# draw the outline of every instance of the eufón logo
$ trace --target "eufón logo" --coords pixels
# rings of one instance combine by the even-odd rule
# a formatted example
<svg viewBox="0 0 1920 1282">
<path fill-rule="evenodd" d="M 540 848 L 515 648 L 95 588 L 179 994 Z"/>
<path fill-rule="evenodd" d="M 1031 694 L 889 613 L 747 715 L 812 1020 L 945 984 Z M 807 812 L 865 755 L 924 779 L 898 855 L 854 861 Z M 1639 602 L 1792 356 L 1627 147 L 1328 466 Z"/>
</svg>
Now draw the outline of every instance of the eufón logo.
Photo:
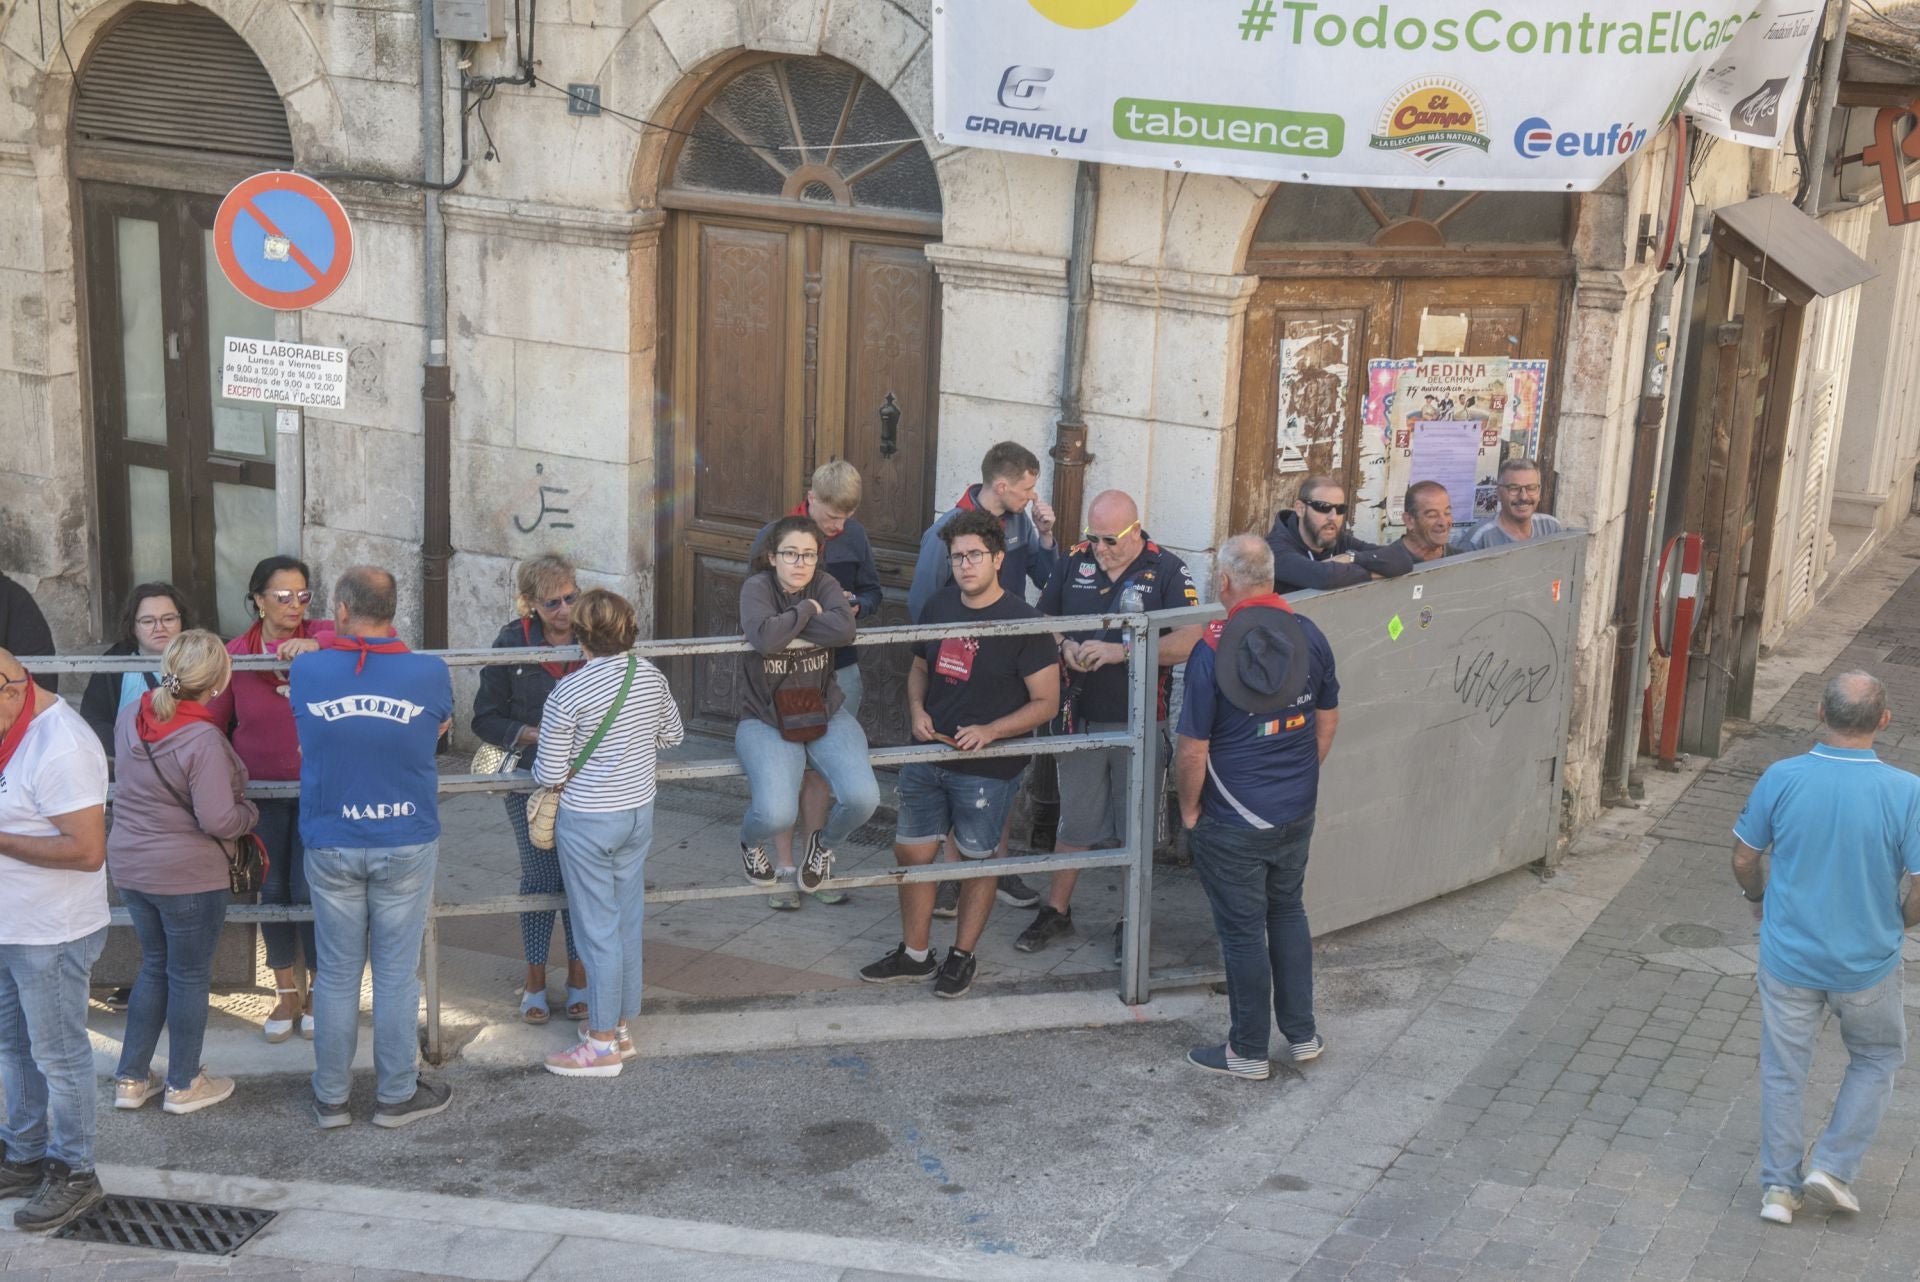
<svg viewBox="0 0 1920 1282">
<path fill-rule="evenodd" d="M 1376 150 L 1399 152 L 1426 169 L 1461 150 L 1476 149 L 1484 153 L 1490 150 L 1487 114 L 1478 94 L 1462 81 L 1441 77 L 1427 77 L 1405 84 L 1387 100 L 1369 145 Z"/>
</svg>

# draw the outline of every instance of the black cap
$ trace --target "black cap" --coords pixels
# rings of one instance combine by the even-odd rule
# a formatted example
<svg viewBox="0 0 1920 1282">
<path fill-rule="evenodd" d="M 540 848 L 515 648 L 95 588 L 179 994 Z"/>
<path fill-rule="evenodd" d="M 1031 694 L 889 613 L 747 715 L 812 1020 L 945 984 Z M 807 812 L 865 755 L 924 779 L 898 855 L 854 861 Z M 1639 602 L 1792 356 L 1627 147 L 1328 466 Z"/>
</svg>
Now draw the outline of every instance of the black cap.
<svg viewBox="0 0 1920 1282">
<path fill-rule="evenodd" d="M 1291 706 L 1305 689 L 1310 675 L 1307 639 L 1301 625 L 1289 610 L 1271 606 L 1255 606 L 1235 612 L 1218 640 L 1215 680 L 1218 687 L 1234 707 L 1254 715 L 1265 715 Z"/>
</svg>

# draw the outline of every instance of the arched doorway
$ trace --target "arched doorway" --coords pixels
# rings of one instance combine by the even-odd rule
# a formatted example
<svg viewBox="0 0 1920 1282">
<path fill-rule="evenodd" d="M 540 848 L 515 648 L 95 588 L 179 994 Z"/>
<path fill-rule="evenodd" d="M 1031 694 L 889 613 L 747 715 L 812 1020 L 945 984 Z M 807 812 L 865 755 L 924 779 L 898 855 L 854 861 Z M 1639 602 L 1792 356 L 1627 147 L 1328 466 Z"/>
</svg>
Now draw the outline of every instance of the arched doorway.
<svg viewBox="0 0 1920 1282">
<path fill-rule="evenodd" d="M 753 537 L 764 524 L 799 504 L 816 464 L 842 456 L 859 468 L 865 492 L 858 516 L 868 529 L 885 586 L 904 599 L 920 534 L 933 519 L 938 397 L 938 285 L 922 248 L 940 234 L 941 198 L 932 161 L 905 112 L 883 89 L 849 66 L 823 58 L 757 56 L 737 64 L 692 102 L 668 155 L 660 203 L 669 210 L 667 405 L 659 429 L 661 511 L 658 613 L 664 636 L 736 633 L 738 595 Z M 902 738 L 901 664 L 873 653 L 863 663 L 870 692 L 862 717 L 877 742 Z M 689 712 L 728 725 L 737 716 L 730 659 L 695 664 Z M 890 601 L 886 622 L 904 614 Z"/>
<path fill-rule="evenodd" d="M 1351 519 L 1355 532 L 1373 540 L 1399 537 L 1397 494 L 1409 461 L 1369 418 L 1367 403 L 1374 363 L 1443 356 L 1551 363 L 1558 359 L 1563 318 L 1575 262 L 1569 248 L 1577 198 L 1555 193 L 1462 192 L 1283 185 L 1271 197 L 1254 232 L 1246 270 L 1261 277 L 1246 322 L 1230 528 L 1265 531 L 1308 473 L 1342 475 L 1356 508 Z M 1538 376 L 1541 388 L 1539 453 L 1551 496 L 1553 426 L 1551 370 Z M 1461 416 L 1480 417 L 1484 403 Z"/>
<path fill-rule="evenodd" d="M 126 590 L 143 580 L 171 580 L 189 598 L 198 620 L 230 636 L 248 626 L 242 602 L 247 576 L 258 558 L 277 544 L 274 408 L 222 399 L 219 356 L 224 336 L 273 338 L 275 314 L 242 298 L 222 277 L 210 245 L 218 198 L 241 177 L 292 163 L 293 151 L 283 104 L 267 72 L 239 34 L 204 8 L 172 6 L 134 6 L 99 39 L 80 67 L 69 144 L 80 193 L 79 239 L 84 275 L 99 518 L 102 614 L 111 621 Z"/>
</svg>

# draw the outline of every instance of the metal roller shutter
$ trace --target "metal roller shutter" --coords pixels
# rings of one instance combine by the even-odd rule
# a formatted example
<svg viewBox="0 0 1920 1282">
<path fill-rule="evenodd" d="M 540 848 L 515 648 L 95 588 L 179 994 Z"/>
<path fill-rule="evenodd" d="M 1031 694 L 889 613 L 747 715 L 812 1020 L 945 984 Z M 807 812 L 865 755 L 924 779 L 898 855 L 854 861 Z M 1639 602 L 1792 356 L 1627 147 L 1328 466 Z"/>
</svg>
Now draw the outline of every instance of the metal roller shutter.
<svg viewBox="0 0 1920 1282">
<path fill-rule="evenodd" d="M 216 16 L 198 8 L 136 9 L 114 27 L 80 71 L 73 129 L 75 143 L 133 143 L 291 162 L 294 156 L 283 103 L 268 73 L 240 35 Z"/>
</svg>

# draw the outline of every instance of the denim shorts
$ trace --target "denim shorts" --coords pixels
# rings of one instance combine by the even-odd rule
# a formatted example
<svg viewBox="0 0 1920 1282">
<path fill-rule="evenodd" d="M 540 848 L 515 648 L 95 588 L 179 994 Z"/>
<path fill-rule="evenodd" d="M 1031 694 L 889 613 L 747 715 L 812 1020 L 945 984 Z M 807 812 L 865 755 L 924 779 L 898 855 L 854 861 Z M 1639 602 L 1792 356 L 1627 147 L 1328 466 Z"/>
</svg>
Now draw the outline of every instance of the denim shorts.
<svg viewBox="0 0 1920 1282">
<path fill-rule="evenodd" d="M 923 845 L 938 842 L 951 830 L 961 855 L 970 859 L 985 859 L 995 854 L 1021 777 L 1002 779 L 962 773 L 928 763 L 910 763 L 901 768 L 898 778 L 899 807 L 895 841 L 901 845 Z"/>
</svg>

